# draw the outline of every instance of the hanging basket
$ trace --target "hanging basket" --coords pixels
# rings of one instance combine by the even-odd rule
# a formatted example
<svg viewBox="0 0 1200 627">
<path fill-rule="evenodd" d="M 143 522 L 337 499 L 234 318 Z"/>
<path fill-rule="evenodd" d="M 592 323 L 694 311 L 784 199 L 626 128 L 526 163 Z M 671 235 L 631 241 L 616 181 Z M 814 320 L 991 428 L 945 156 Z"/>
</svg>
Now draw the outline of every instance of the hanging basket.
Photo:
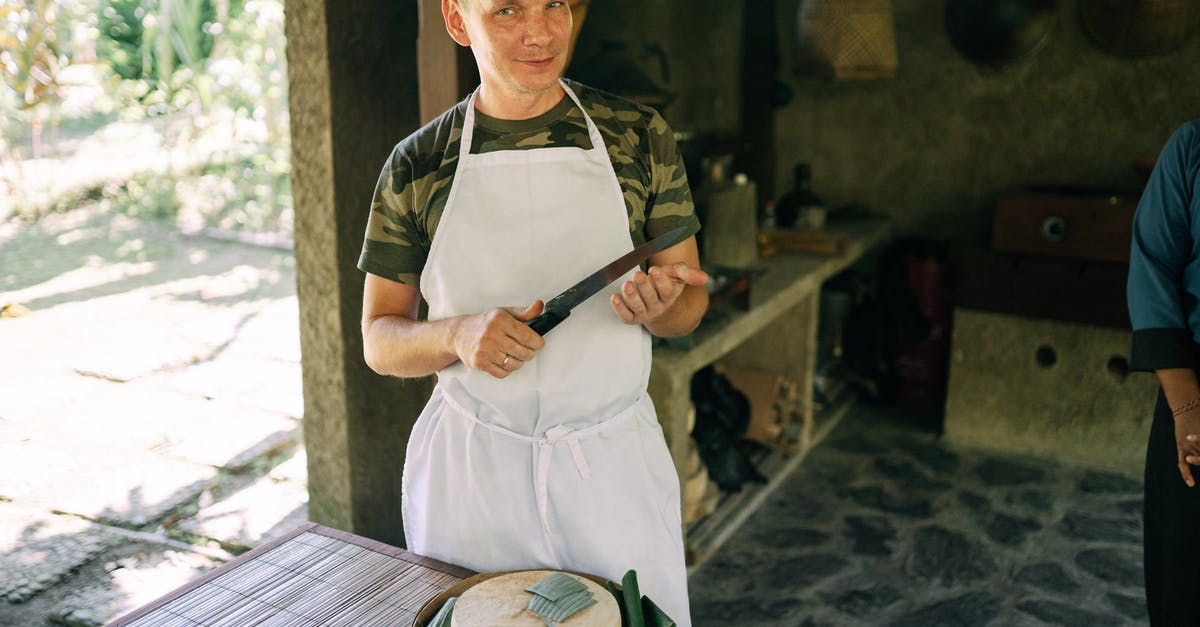
<svg viewBox="0 0 1200 627">
<path fill-rule="evenodd" d="M 1175 50 L 1186 42 L 1200 24 L 1200 3 L 1196 0 L 1080 0 L 1080 15 L 1085 31 L 1099 47 L 1113 54 L 1135 57 L 1163 54 Z"/>
<path fill-rule="evenodd" d="M 894 77 L 897 69 L 897 56 L 891 0 L 802 0 L 797 12 L 797 56 L 802 73 L 822 73 L 836 80 L 870 80 Z"/>
</svg>

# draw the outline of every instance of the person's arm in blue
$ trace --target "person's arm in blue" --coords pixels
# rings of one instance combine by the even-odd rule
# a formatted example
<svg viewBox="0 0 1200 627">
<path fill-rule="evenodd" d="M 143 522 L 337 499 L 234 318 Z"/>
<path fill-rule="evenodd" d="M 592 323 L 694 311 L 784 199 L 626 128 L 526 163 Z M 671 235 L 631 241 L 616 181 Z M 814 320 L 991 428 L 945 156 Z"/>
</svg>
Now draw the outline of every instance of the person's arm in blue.
<svg viewBox="0 0 1200 627">
<path fill-rule="evenodd" d="M 1194 121 L 1178 129 L 1164 146 L 1138 206 L 1134 220 L 1127 298 L 1133 333 L 1131 360 L 1133 370 L 1155 371 L 1175 417 L 1175 430 L 1180 474 L 1189 486 L 1196 485 L 1189 464 L 1200 464 L 1200 389 L 1195 372 L 1196 348 L 1188 321 L 1188 308 L 1196 305 L 1185 289 L 1185 268 L 1195 260 L 1193 226 L 1200 200 L 1195 193 L 1200 163 L 1200 121 Z"/>
</svg>

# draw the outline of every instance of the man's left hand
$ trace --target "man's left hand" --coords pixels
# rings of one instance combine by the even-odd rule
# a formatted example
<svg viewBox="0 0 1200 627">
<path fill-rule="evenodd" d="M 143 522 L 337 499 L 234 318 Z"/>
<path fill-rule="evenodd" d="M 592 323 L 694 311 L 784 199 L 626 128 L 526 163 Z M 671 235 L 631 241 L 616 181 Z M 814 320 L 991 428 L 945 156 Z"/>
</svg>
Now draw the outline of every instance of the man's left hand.
<svg viewBox="0 0 1200 627">
<path fill-rule="evenodd" d="M 627 324 L 646 324 L 654 321 L 666 313 L 678 298 L 686 286 L 702 286 L 709 280 L 706 272 L 683 263 L 675 263 L 661 266 L 652 266 L 648 273 L 640 271 L 636 272 L 631 280 L 625 282 L 618 293 L 610 298 L 613 311 Z"/>
</svg>

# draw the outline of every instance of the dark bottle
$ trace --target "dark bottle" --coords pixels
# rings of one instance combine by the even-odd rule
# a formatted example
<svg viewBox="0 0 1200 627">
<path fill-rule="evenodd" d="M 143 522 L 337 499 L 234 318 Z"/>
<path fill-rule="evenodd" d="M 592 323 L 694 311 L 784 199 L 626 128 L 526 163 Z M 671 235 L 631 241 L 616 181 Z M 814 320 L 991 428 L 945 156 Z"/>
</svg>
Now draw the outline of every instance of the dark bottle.
<svg viewBox="0 0 1200 627">
<path fill-rule="evenodd" d="M 790 229 L 795 228 L 798 218 L 810 208 L 823 208 L 824 204 L 811 188 L 811 166 L 807 163 L 797 163 L 794 169 L 794 185 L 793 189 L 783 194 L 775 205 L 776 221 L 779 228 Z"/>
</svg>

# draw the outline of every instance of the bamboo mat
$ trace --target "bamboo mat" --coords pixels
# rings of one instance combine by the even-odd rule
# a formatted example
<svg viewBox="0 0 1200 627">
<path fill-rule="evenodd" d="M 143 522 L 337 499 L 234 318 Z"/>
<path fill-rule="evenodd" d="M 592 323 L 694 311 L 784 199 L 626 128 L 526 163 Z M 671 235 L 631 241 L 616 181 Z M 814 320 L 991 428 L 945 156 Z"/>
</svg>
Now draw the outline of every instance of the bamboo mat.
<svg viewBox="0 0 1200 627">
<path fill-rule="evenodd" d="M 286 535 L 256 549 L 112 623 L 112 627 L 177 627 L 242 625 L 281 626 L 338 625 L 404 627 L 411 625 L 424 602 L 475 572 L 309 522 Z"/>
</svg>

